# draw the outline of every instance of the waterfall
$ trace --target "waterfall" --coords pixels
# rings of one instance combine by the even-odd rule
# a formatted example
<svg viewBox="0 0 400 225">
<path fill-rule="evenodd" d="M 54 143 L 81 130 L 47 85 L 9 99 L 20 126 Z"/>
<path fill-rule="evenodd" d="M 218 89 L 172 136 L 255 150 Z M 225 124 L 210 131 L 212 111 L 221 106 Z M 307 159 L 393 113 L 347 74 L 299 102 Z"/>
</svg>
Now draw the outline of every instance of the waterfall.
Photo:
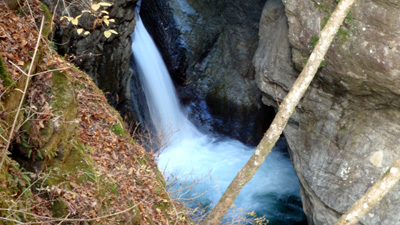
<svg viewBox="0 0 400 225">
<path fill-rule="evenodd" d="M 181 198 L 191 198 L 197 195 L 202 195 L 194 202 L 187 204 L 192 207 L 215 205 L 233 178 L 250 157 L 256 147 L 247 146 L 236 140 L 217 138 L 201 132 L 189 121 L 180 104 L 174 87 L 166 67 L 160 54 L 150 36 L 147 32 L 140 18 L 138 18 L 133 38 L 132 50 L 153 122 L 156 128 L 158 135 L 166 138 L 168 143 L 166 148 L 160 153 L 158 165 L 160 170 L 165 172 L 167 177 L 174 177 L 179 180 L 174 187 L 178 189 L 199 182 L 187 192 L 177 192 Z M 295 224 L 304 221 L 304 216 L 300 205 L 299 184 L 287 154 L 279 149 L 285 147 L 285 142 L 277 142 L 279 146 L 275 147 L 253 179 L 244 187 L 235 202 L 236 208 L 249 212 L 253 211 L 259 216 L 264 216 L 270 220 L 270 224 Z M 235 217 L 241 210 L 234 210 Z"/>
</svg>

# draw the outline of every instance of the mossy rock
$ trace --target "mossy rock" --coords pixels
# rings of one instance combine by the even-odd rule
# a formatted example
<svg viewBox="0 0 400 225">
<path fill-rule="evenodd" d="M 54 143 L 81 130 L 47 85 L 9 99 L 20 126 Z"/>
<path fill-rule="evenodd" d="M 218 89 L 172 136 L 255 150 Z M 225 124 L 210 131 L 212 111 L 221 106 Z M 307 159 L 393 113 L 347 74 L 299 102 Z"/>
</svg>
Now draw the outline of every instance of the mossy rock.
<svg viewBox="0 0 400 225">
<path fill-rule="evenodd" d="M 117 122 L 117 123 L 111 126 L 111 130 L 117 135 L 119 135 L 123 137 L 126 137 L 126 134 L 124 129 L 121 125 L 121 124 Z"/>
<path fill-rule="evenodd" d="M 5 162 L 0 170 L 0 192 L 1 196 L 0 201 L 0 208 L 9 208 L 12 204 L 15 210 L 22 210 L 30 214 L 30 204 L 33 194 L 29 188 L 31 184 L 31 180 L 28 176 L 26 171 L 24 171 L 17 162 L 6 156 Z M 29 221 L 33 222 L 36 220 L 28 214 L 24 213 L 18 213 L 11 211 L 3 210 L 5 211 L 0 211 L 0 217 L 7 217 L 19 221 Z M 0 224 L 16 224 L 14 223 L 9 223 L 1 219 L 0 220 Z"/>
<path fill-rule="evenodd" d="M 58 158 L 54 159 L 50 166 L 50 167 L 57 168 L 61 172 L 57 175 L 51 177 L 46 181 L 49 186 L 59 185 L 57 184 L 64 182 L 65 180 L 63 175 L 68 173 L 73 174 L 80 174 L 79 171 L 83 174 L 75 178 L 78 184 L 83 184 L 88 181 L 92 182 L 96 182 L 97 179 L 95 169 L 95 163 L 89 154 L 85 145 L 76 141 L 73 141 L 71 149 L 69 155 L 62 160 Z"/>
<path fill-rule="evenodd" d="M 73 85 L 71 83 L 68 78 L 66 73 L 62 72 L 54 72 L 52 79 L 52 87 L 51 91 L 54 95 L 54 97 L 49 103 L 52 110 L 52 119 L 46 120 L 44 128 L 34 132 L 32 128 L 34 121 L 28 121 L 23 127 L 23 129 L 30 138 L 29 147 L 30 145 L 30 150 L 23 151 L 26 158 L 30 158 L 28 154 L 31 151 L 36 151 L 33 155 L 38 157 L 32 159 L 37 162 L 41 161 L 41 168 L 48 164 L 56 157 L 62 161 L 68 156 L 70 151 L 72 148 L 70 140 L 75 133 L 78 124 L 74 122 L 77 115 L 77 102 Z M 18 146 L 22 149 L 28 146 Z"/>
<path fill-rule="evenodd" d="M 4 64 L 2 57 L 0 55 L 0 79 L 2 80 L 3 84 L 6 87 L 10 87 L 8 86 L 12 85 L 13 81 Z"/>
<path fill-rule="evenodd" d="M 47 6 L 45 4 L 41 3 L 40 5 L 43 11 L 43 13 L 45 17 L 45 24 L 43 29 L 42 36 L 47 38 L 50 35 L 51 31 L 52 19 L 52 15 L 49 10 Z"/>
</svg>

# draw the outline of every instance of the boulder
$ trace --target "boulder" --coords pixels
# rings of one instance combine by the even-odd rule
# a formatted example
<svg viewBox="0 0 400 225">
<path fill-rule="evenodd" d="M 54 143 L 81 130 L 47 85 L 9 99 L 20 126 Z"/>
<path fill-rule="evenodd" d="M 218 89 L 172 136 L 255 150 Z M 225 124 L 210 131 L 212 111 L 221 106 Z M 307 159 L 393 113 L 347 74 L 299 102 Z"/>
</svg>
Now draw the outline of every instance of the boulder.
<svg viewBox="0 0 400 225">
<path fill-rule="evenodd" d="M 90 7 L 86 8 L 76 2 L 60 4 L 55 0 L 44 0 L 43 2 L 48 6 L 51 12 L 55 12 L 58 18 L 57 28 L 54 33 L 54 38 L 58 52 L 66 57 L 70 57 L 78 67 L 84 71 L 92 77 L 97 85 L 108 95 L 109 102 L 120 110 L 131 121 L 138 121 L 144 115 L 139 115 L 133 103 L 136 99 L 131 98 L 137 96 L 143 97 L 142 89 L 131 89 L 138 85 L 134 83 L 137 78 L 132 78 L 136 75 L 134 70 L 130 66 L 130 61 L 132 54 L 131 46 L 132 42 L 130 36 L 134 31 L 136 20 L 135 15 L 135 11 L 137 0 L 129 0 L 115 1 L 111 7 L 101 8 L 108 11 L 109 18 L 116 20 L 108 26 L 102 21 L 103 16 L 97 16 L 98 12 L 84 13 L 81 10 L 90 10 Z M 79 19 L 78 25 L 74 25 L 66 19 L 62 19 L 62 16 L 67 16 L 76 17 L 82 15 Z M 108 39 L 103 33 L 108 29 L 114 29 L 118 34 L 112 34 Z M 87 35 L 77 33 L 79 27 L 91 33 Z"/>
<path fill-rule="evenodd" d="M 400 130 L 398 122 L 400 115 L 399 105 L 400 75 L 400 46 L 399 25 L 400 2 L 385 0 L 378 1 L 366 0 L 356 2 L 339 31 L 318 73 L 284 131 L 290 147 L 291 158 L 300 181 L 304 208 L 309 224 L 333 224 L 359 198 L 372 186 L 400 154 L 400 145 L 397 137 Z M 276 107 L 290 88 L 298 73 L 302 69 L 318 38 L 319 33 L 337 4 L 334 0 L 315 1 L 311 0 L 284 0 L 282 5 L 279 0 L 269 0 L 265 6 L 260 24 L 260 44 L 253 60 L 256 70 L 257 84 L 263 92 L 263 103 Z M 380 203 L 377 207 L 361 220 L 360 224 L 398 224 L 400 209 L 400 188 L 398 184 Z"/>
</svg>

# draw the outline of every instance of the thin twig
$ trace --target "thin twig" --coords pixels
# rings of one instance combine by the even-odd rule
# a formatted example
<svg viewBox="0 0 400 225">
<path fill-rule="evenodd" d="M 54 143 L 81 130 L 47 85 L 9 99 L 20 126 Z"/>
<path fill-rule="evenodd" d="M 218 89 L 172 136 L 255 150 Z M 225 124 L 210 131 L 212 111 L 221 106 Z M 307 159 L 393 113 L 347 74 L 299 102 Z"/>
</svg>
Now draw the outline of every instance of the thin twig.
<svg viewBox="0 0 400 225">
<path fill-rule="evenodd" d="M 14 222 L 18 224 L 24 224 L 24 223 L 14 219 L 4 218 L 6 217 L 0 217 L 0 220 L 4 220 Z"/>
<path fill-rule="evenodd" d="M 33 186 L 34 185 L 40 180 L 38 179 L 36 180 L 29 185 L 14 201 L 12 205 L 7 208 L 12 208 L 20 201 L 18 201 L 27 191 L 31 190 L 31 189 Z M 46 180 L 47 178 L 50 175 L 47 175 Z"/>
<path fill-rule="evenodd" d="M 13 83 L 6 88 L 7 89 L 3 91 L 0 95 L 0 100 L 4 94 L 8 92 L 7 91 L 11 88 L 15 86 L 13 85 L 16 84 L 22 76 L 18 77 L 14 82 L 13 80 Z M 22 73 L 24 73 L 26 76 L 26 74 L 23 70 Z M 10 61 L 9 61 L 10 63 L 16 65 Z M 18 65 L 17 68 L 19 69 Z"/>
<path fill-rule="evenodd" d="M 42 20 L 38 38 L 35 49 L 34 54 L 32 58 L 32 61 L 29 68 L 23 93 L 17 110 L 14 120 L 5 149 L 4 150 L 1 157 L 0 168 L 2 168 L 4 162 L 13 137 L 14 130 L 16 126 L 21 109 L 26 95 L 29 84 L 30 78 L 31 78 L 30 74 L 32 73 L 33 65 L 35 61 L 36 57 L 38 51 L 41 38 L 41 34 L 43 29 L 45 18 L 44 20 L 44 16 L 42 16 Z"/>
<path fill-rule="evenodd" d="M 68 67 L 65 67 L 56 69 L 50 70 L 45 71 L 31 75 L 32 76 L 36 76 L 44 74 L 50 72 L 52 72 L 64 70 L 72 68 L 72 66 Z"/>
<path fill-rule="evenodd" d="M 50 32 L 53 33 L 53 27 L 54 19 L 57 13 L 57 11 L 56 13 L 58 7 L 59 1 L 60 0 L 57 0 L 57 2 L 55 6 L 52 15 L 53 13 L 51 21 Z"/>
<path fill-rule="evenodd" d="M 67 216 L 63 217 L 65 218 L 59 222 L 58 225 L 60 225 L 64 222 L 66 222 L 64 221 L 68 218 L 71 213 L 68 213 Z"/>
<path fill-rule="evenodd" d="M 11 60 L 7 61 L 14 66 L 21 72 L 25 75 L 27 76 L 27 73 L 21 69 L 18 65 L 14 64 Z"/>
<path fill-rule="evenodd" d="M 0 134 L 0 138 L 4 140 L 5 141 L 7 141 L 7 139 L 3 136 Z"/>
<path fill-rule="evenodd" d="M 89 221 L 93 221 L 102 219 L 115 216 L 121 214 L 125 213 L 133 209 L 139 205 L 147 200 L 147 198 L 139 202 L 139 203 L 132 206 L 124 210 L 116 212 L 117 213 L 108 214 L 106 215 L 93 218 L 72 219 L 64 218 L 57 218 L 45 216 L 41 216 L 36 214 L 27 212 L 22 210 L 16 210 L 4 208 L 0 208 L 0 211 L 9 211 L 19 213 L 21 213 L 32 216 L 36 218 L 42 219 L 46 219 L 47 220 L 43 222 L 53 222 L 57 221 L 72 222 Z M 33 224 L 42 223 L 43 221 L 41 222 L 36 222 L 20 223 L 23 224 Z M 0 217 L 1 220 L 4 217 Z"/>
<path fill-rule="evenodd" d="M 277 88 L 276 84 L 274 84 L 275 93 L 276 101 L 279 108 L 280 106 L 280 105 L 277 93 Z"/>
<path fill-rule="evenodd" d="M 64 70 L 72 68 L 74 66 L 68 66 L 70 67 L 56 68 L 58 69 L 49 70 L 37 73 L 31 75 L 31 77 L 40 75 L 50 72 L 52 72 Z M 17 65 L 11 61 L 7 61 L 14 66 L 21 72 L 25 75 L 27 76 L 26 72 L 25 72 Z"/>
<path fill-rule="evenodd" d="M 30 13 L 32 18 L 32 22 L 33 24 L 36 28 L 37 30 L 37 26 L 35 22 L 35 18 L 33 14 L 32 8 L 30 6 L 30 2 L 27 0 L 25 4 L 28 6 L 29 10 Z M 40 35 L 39 38 L 40 40 Z"/>
</svg>

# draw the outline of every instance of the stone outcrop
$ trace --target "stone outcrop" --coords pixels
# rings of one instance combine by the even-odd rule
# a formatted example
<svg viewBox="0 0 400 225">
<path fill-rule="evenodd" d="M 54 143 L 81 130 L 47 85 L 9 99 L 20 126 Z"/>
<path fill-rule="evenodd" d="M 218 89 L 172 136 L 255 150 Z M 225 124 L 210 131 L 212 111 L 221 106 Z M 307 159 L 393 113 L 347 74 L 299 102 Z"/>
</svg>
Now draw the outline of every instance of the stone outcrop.
<svg viewBox="0 0 400 225">
<path fill-rule="evenodd" d="M 109 13 L 109 18 L 115 19 L 107 29 L 114 29 L 119 34 L 107 38 L 102 34 L 107 28 L 105 24 L 98 20 L 96 21 L 95 13 L 81 13 L 84 8 L 77 2 L 67 3 L 65 5 L 53 0 L 45 0 L 43 1 L 53 13 L 54 9 L 59 18 L 68 15 L 74 17 L 81 15 L 78 26 L 68 23 L 66 19 L 60 21 L 57 25 L 54 37 L 59 54 L 69 56 L 74 56 L 73 60 L 76 65 L 91 76 L 99 87 L 106 93 L 111 104 L 117 108 L 132 121 L 134 120 L 138 121 L 143 117 L 143 113 L 138 111 L 133 103 L 144 96 L 141 89 L 135 89 L 137 79 L 134 71 L 130 66 L 130 59 L 132 55 L 131 45 L 132 43 L 130 36 L 134 31 L 136 21 L 135 16 L 135 8 L 138 0 L 129 0 L 115 1 L 111 7 L 105 8 Z M 90 32 L 90 35 L 77 34 L 78 27 Z"/>
<path fill-rule="evenodd" d="M 214 1 L 173 0 L 167 1 L 160 0 L 158 1 L 143 1 L 141 9 L 141 15 L 150 32 L 161 50 L 170 72 L 178 83 L 184 84 L 186 90 L 181 90 L 182 99 L 190 98 L 194 109 L 203 112 L 204 108 L 208 109 L 215 119 L 205 116 L 198 115 L 198 120 L 208 120 L 214 129 L 248 143 L 256 144 L 265 129 L 257 126 L 266 122 L 254 123 L 257 117 L 266 113 L 274 114 L 273 110 L 261 106 L 261 94 L 256 85 L 254 67 L 251 62 L 258 44 L 258 25 L 265 0 L 236 1 Z M 259 132 L 255 132 L 258 127 Z"/>
<path fill-rule="evenodd" d="M 356 199 L 362 196 L 366 191 L 385 171 L 400 154 L 398 135 L 400 128 L 398 123 L 400 116 L 399 104 L 400 76 L 400 37 L 398 33 L 399 28 L 400 2 L 385 0 L 366 0 L 357 2 L 347 17 L 325 58 L 325 62 L 300 104 L 285 130 L 285 135 L 288 141 L 292 160 L 300 181 L 304 208 L 310 224 L 333 224 L 341 214 L 347 211 Z M 302 69 L 318 38 L 318 34 L 338 2 L 331 0 L 316 1 L 310 0 L 299 0 L 283 1 L 284 7 L 279 0 L 269 0 L 264 8 L 262 19 L 260 23 L 260 44 L 254 59 L 258 87 L 263 91 L 263 102 L 268 105 L 277 106 L 276 96 L 280 102 L 291 86 L 297 74 L 293 68 Z M 362 224 L 398 224 L 400 209 L 400 186 L 397 185 L 380 204 L 361 221 Z M 289 30 L 285 24 L 288 19 Z"/>
</svg>

